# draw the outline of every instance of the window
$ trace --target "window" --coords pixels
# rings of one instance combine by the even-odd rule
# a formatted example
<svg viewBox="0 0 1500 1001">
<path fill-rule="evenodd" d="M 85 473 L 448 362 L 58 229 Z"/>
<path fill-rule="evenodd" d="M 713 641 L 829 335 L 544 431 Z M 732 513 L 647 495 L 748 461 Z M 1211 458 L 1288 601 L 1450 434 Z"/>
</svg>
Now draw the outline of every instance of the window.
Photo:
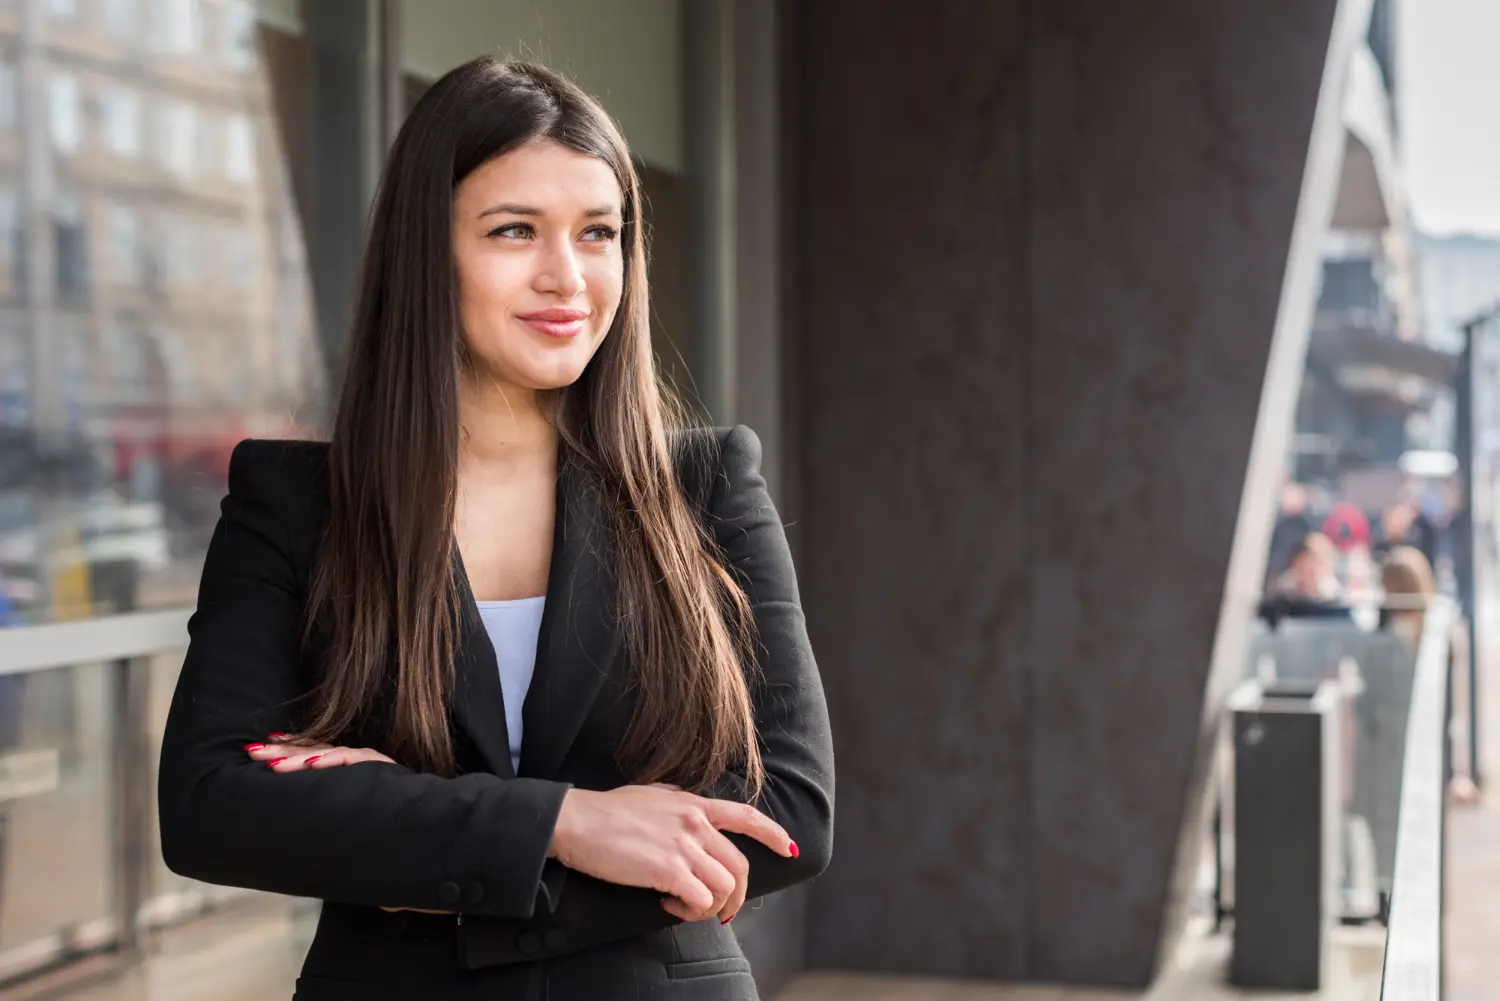
<svg viewBox="0 0 1500 1001">
<path fill-rule="evenodd" d="M 239 72 L 247 72 L 256 68 L 257 58 L 255 43 L 255 17 L 249 3 L 239 0 L 227 0 L 222 12 L 220 40 L 222 55 L 227 66 Z"/>
<path fill-rule="evenodd" d="M 128 321 L 116 319 L 111 328 L 110 349 L 111 363 L 117 394 L 123 401 L 142 401 L 150 396 L 150 388 L 147 337 Z"/>
<path fill-rule="evenodd" d="M 224 136 L 224 162 L 226 175 L 234 182 L 244 184 L 252 183 L 257 174 L 255 135 L 252 120 L 244 113 L 234 113 L 225 121 Z"/>
<path fill-rule="evenodd" d="M 53 214 L 57 290 L 59 298 L 65 302 L 78 302 L 88 294 L 89 278 L 87 236 L 85 222 L 78 205 L 71 198 L 60 198 L 54 207 Z"/>
<path fill-rule="evenodd" d="M 0 62 L 0 129 L 8 131 L 14 129 L 17 123 L 17 84 L 16 65 L 12 62 Z"/>
<path fill-rule="evenodd" d="M 63 366 L 64 395 L 70 410 L 69 423 L 79 422 L 83 408 L 92 401 L 90 357 L 87 330 L 83 323 L 75 321 L 64 322 L 62 335 L 64 339 Z"/>
<path fill-rule="evenodd" d="M 108 212 L 108 221 L 112 251 L 111 267 L 115 278 L 122 284 L 138 285 L 144 281 L 144 257 L 139 218 L 133 208 L 122 203 L 111 203 Z"/>
<path fill-rule="evenodd" d="M 236 289 L 243 292 L 251 291 L 256 287 L 260 279 L 260 270 L 258 232 L 233 223 L 227 233 L 226 243 L 228 264 L 231 270 L 230 277 Z"/>
<path fill-rule="evenodd" d="M 200 112 L 197 116 L 197 123 L 195 135 L 195 156 L 197 171 L 203 174 L 211 174 L 221 169 L 221 149 L 223 130 L 222 117 L 206 112 Z"/>
<path fill-rule="evenodd" d="M 16 190 L 8 188 L 0 188 L 0 254 L 7 258 L 11 267 L 10 279 L 15 289 L 19 290 L 24 282 L 24 265 L 22 221 Z"/>
<path fill-rule="evenodd" d="M 180 332 L 173 330 L 158 330 L 156 339 L 171 382 L 172 394 L 175 398 L 187 401 L 196 401 L 199 394 L 199 382 L 197 370 L 190 352 L 186 349 Z"/>
<path fill-rule="evenodd" d="M 166 275 L 169 283 L 175 285 L 190 285 L 198 280 L 200 272 L 196 255 L 196 242 L 190 221 L 179 216 L 169 215 L 161 219 L 161 236 Z"/>
<path fill-rule="evenodd" d="M 153 0 L 151 34 L 158 51 L 168 54 L 187 56 L 201 51 L 202 13 L 198 0 Z"/>
<path fill-rule="evenodd" d="M 178 100 L 169 99 L 162 102 L 157 109 L 157 146 L 162 165 L 169 171 L 182 177 L 192 177 L 196 170 L 196 142 L 197 116 L 194 107 Z"/>
<path fill-rule="evenodd" d="M 66 154 L 76 152 L 82 144 L 83 134 L 81 95 L 78 79 L 69 73 L 54 73 L 49 80 L 50 123 L 53 142 L 58 150 Z"/>
<path fill-rule="evenodd" d="M 141 103 L 137 93 L 120 87 L 112 86 L 101 95 L 104 124 L 105 140 L 112 153 L 122 158 L 133 159 L 139 156 L 142 148 L 141 125 Z"/>
<path fill-rule="evenodd" d="M 24 404 L 29 354 L 24 338 L 25 328 L 9 320 L 0 329 L 0 425 L 24 421 L 24 415 L 17 412 Z"/>
<path fill-rule="evenodd" d="M 104 0 L 103 17 L 106 29 L 111 36 L 124 40 L 133 40 L 137 35 L 140 13 L 138 0 Z"/>
</svg>

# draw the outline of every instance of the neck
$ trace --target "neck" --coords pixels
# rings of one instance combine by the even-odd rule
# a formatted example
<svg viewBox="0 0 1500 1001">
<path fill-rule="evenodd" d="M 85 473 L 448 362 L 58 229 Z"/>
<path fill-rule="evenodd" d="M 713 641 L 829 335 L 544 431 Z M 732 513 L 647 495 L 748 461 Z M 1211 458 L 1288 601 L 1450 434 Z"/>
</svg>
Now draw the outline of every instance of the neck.
<svg viewBox="0 0 1500 1001">
<path fill-rule="evenodd" d="M 460 466 L 496 468 L 528 464 L 555 455 L 558 437 L 556 430 L 541 412 L 539 393 L 466 376 L 461 382 L 459 396 L 459 418 L 463 434 L 460 447 Z"/>
</svg>

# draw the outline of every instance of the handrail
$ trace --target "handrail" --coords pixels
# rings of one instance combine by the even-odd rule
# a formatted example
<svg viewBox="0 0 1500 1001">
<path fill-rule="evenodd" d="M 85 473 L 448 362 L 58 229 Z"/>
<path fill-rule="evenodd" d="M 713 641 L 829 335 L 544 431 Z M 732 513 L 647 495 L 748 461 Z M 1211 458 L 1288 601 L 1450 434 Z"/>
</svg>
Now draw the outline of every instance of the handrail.
<svg viewBox="0 0 1500 1001">
<path fill-rule="evenodd" d="M 187 623 L 193 608 L 183 606 L 68 622 L 21 626 L 0 629 L 0 676 L 68 668 L 78 665 L 122 660 L 185 648 L 188 640 Z"/>
<path fill-rule="evenodd" d="M 1415 667 L 1403 765 L 1395 862 L 1381 992 L 1381 1001 L 1437 1001 L 1441 997 L 1445 756 L 1447 742 L 1449 639 L 1455 613 L 1450 599 L 1435 599 L 1427 612 Z"/>
</svg>

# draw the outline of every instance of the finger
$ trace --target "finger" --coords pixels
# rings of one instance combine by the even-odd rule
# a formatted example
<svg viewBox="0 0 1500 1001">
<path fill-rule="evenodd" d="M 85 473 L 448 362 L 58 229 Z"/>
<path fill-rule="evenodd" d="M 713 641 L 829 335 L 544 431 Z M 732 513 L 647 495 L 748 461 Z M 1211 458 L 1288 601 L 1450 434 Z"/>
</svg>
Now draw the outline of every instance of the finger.
<svg viewBox="0 0 1500 1001">
<path fill-rule="evenodd" d="M 675 897 L 667 897 L 662 900 L 662 904 L 663 908 L 683 922 L 691 922 L 695 919 L 690 915 L 690 909 Z"/>
<path fill-rule="evenodd" d="M 716 914 L 722 923 L 727 923 L 742 908 L 747 895 L 750 864 L 742 852 L 722 833 L 715 831 L 712 838 L 705 841 L 704 848 L 711 855 L 734 877 L 735 886 Z"/>
<path fill-rule="evenodd" d="M 673 863 L 666 883 L 656 888 L 675 899 L 681 906 L 681 911 L 672 911 L 686 921 L 695 921 L 714 912 L 714 893 L 695 873 L 686 860 L 678 860 Z"/>
<path fill-rule="evenodd" d="M 738 880 L 730 870 L 707 850 L 699 849 L 691 860 L 693 874 L 711 892 L 711 900 L 707 905 L 700 908 L 692 920 L 703 920 L 716 915 L 720 915 L 727 903 L 736 891 Z"/>
<path fill-rule="evenodd" d="M 318 755 L 307 763 L 312 767 L 319 770 L 350 765 L 368 761 L 378 761 L 393 763 L 389 757 L 378 751 L 368 748 L 335 747 Z"/>
<path fill-rule="evenodd" d="M 680 792 L 684 791 L 681 787 L 670 783 L 659 782 L 657 783 L 651 783 L 647 788 L 655 788 L 676 792 Z"/>
<path fill-rule="evenodd" d="M 746 804 L 699 797 L 709 819 L 716 829 L 746 835 L 758 841 L 784 857 L 797 857 L 797 849 L 790 836 L 783 827 L 754 807 Z"/>
<path fill-rule="evenodd" d="M 412 907 L 392 907 L 382 906 L 381 910 L 389 913 L 406 912 L 439 915 L 447 915 L 457 913 L 452 911 L 436 909 L 428 909 Z"/>
<path fill-rule="evenodd" d="M 300 748 L 298 753 L 278 758 L 269 759 L 266 763 L 267 767 L 278 773 L 288 773 L 307 770 L 310 761 L 314 761 L 321 756 L 320 752 L 301 753 Z"/>
<path fill-rule="evenodd" d="M 277 759 L 314 755 L 329 749 L 329 745 L 307 745 L 277 744 L 259 745 L 253 744 L 246 747 L 246 752 L 252 760 L 266 762 Z"/>
</svg>

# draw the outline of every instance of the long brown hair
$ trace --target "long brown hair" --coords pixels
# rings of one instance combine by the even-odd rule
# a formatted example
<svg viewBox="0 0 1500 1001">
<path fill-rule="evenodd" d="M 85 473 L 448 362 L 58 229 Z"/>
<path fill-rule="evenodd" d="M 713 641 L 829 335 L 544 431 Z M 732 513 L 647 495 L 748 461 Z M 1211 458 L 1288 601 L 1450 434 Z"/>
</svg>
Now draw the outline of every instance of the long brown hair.
<svg viewBox="0 0 1500 1001">
<path fill-rule="evenodd" d="M 623 194 L 623 298 L 612 327 L 578 382 L 544 395 L 544 405 L 559 433 L 561 461 L 580 471 L 609 514 L 619 617 L 636 690 L 635 715 L 617 755 L 627 775 L 637 782 L 667 781 L 701 791 L 729 770 L 739 770 L 756 793 L 764 780 L 751 705 L 752 622 L 746 593 L 719 562 L 710 536 L 682 493 L 676 466 L 693 435 L 678 434 L 682 411 L 659 384 L 650 341 L 645 246 L 637 175 L 620 132 L 597 103 L 566 79 L 536 64 L 481 58 L 459 67 L 431 85 L 394 140 L 373 207 L 343 383 L 329 450 L 331 516 L 309 598 L 308 644 L 317 633 L 328 651 L 302 738 L 333 743 L 370 719 L 378 704 L 390 700 L 391 717 L 381 720 L 389 753 L 411 766 L 445 775 L 455 770 L 449 711 L 461 592 L 452 557 L 460 431 L 457 387 L 469 358 L 459 320 L 457 278 L 450 245 L 453 188 L 485 161 L 542 138 L 598 158 L 613 170 Z"/>
</svg>

